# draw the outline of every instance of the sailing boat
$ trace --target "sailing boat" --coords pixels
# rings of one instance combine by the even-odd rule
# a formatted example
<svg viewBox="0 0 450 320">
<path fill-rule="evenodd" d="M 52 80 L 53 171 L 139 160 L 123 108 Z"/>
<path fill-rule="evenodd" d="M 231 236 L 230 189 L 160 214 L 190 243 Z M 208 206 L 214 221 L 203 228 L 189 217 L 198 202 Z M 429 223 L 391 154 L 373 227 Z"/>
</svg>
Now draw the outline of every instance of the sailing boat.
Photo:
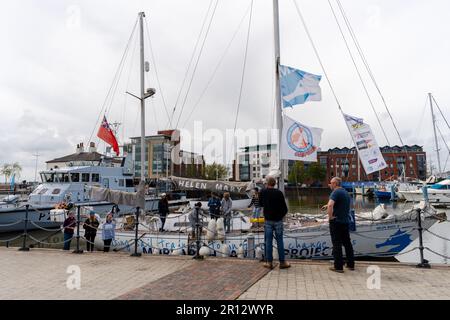
<svg viewBox="0 0 450 320">
<path fill-rule="evenodd" d="M 417 210 L 421 210 L 427 217 L 437 213 L 431 207 L 410 209 L 401 214 L 388 214 L 381 208 L 365 215 L 357 215 L 356 229 L 352 234 L 355 256 L 393 256 L 402 250 L 418 236 L 416 225 Z M 174 213 L 169 214 L 166 218 L 165 232 L 160 232 L 161 222 L 157 215 L 148 215 L 140 218 L 140 224 L 145 226 L 133 231 L 126 218 L 118 222 L 118 230 L 111 246 L 116 250 L 132 251 L 135 237 L 138 236 L 137 250 L 142 253 L 152 254 L 193 255 L 196 251 L 196 244 L 190 236 L 191 227 L 189 221 L 190 208 L 188 207 Z M 207 215 L 203 215 L 203 225 L 207 233 L 206 237 L 202 236 L 201 241 L 209 255 L 218 256 L 243 256 L 246 251 L 248 257 L 255 257 L 260 258 L 264 247 L 264 231 L 260 228 L 255 228 L 250 222 L 250 217 L 242 212 L 235 212 L 232 217 L 231 231 L 225 234 L 220 222 L 216 223 L 219 227 L 216 236 L 212 227 L 215 223 Z M 332 247 L 327 218 L 294 214 L 287 214 L 284 237 L 286 256 L 293 259 L 297 258 L 332 259 Z M 282 122 L 280 84 L 278 69 L 280 61 L 278 15 L 278 0 L 273 0 L 275 35 L 275 61 L 277 68 L 276 76 L 277 80 L 276 90 L 277 98 L 277 127 L 281 130 Z M 280 190 L 284 189 L 284 170 L 278 170 L 280 177 Z M 426 219 L 422 225 L 427 228 L 434 224 L 436 220 Z M 141 33 L 141 61 L 143 61 L 143 37 Z M 96 246 L 102 248 L 101 239 L 96 239 Z M 142 73 L 145 71 L 141 67 L 141 87 L 144 88 Z M 144 14 L 140 12 L 139 16 L 141 27 Z"/>
</svg>

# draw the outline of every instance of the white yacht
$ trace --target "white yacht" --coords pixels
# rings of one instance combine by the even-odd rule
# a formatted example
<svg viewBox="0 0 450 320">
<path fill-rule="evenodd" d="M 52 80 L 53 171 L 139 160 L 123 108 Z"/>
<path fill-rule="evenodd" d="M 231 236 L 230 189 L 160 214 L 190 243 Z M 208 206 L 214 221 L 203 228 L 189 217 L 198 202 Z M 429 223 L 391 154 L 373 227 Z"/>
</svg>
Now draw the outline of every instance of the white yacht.
<svg viewBox="0 0 450 320">
<path fill-rule="evenodd" d="M 443 204 L 450 204 L 450 179 L 446 179 L 429 187 L 428 188 L 428 197 L 430 203 L 438 204 L 442 203 Z M 423 191 L 420 188 L 419 190 L 409 191 L 398 191 L 406 200 L 406 201 L 417 202 L 423 201 L 424 199 Z"/>
</svg>

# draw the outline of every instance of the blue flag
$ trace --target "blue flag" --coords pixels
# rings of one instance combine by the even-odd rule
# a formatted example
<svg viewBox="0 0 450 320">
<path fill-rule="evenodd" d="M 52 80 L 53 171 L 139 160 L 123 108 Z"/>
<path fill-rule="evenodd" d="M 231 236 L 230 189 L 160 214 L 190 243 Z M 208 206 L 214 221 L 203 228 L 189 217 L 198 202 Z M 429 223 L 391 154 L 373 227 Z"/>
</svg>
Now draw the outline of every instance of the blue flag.
<svg viewBox="0 0 450 320">
<path fill-rule="evenodd" d="M 280 87 L 283 105 L 284 108 L 291 107 L 299 104 L 303 104 L 308 101 L 321 101 L 321 90 L 319 83 L 322 77 L 289 67 L 280 65 Z"/>
</svg>

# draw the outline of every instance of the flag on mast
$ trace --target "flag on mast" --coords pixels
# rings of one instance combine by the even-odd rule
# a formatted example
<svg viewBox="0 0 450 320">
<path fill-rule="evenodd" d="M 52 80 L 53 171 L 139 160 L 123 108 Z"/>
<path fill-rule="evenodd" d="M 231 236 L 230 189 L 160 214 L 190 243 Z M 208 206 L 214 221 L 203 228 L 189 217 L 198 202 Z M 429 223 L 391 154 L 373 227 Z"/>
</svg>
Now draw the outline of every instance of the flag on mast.
<svg viewBox="0 0 450 320">
<path fill-rule="evenodd" d="M 110 145 L 111 145 L 117 156 L 120 154 L 117 140 L 114 134 L 107 121 L 106 116 L 104 116 L 100 127 L 97 134 L 98 137 Z"/>
<path fill-rule="evenodd" d="M 321 141 L 322 129 L 318 128 L 309 127 L 297 122 L 284 114 L 283 119 L 282 141 L 281 148 L 281 159 L 286 160 L 293 160 L 309 162 L 317 162 L 317 153 Z"/>
<path fill-rule="evenodd" d="M 345 120 L 349 131 L 357 149 L 359 157 L 366 173 L 368 175 L 372 173 L 383 169 L 387 167 L 386 161 L 385 160 L 376 141 L 375 137 L 369 125 L 363 121 L 364 120 L 347 114 L 343 114 Z"/>
<path fill-rule="evenodd" d="M 283 108 L 292 107 L 296 105 L 303 104 L 309 101 L 321 101 L 321 90 L 319 83 L 322 77 L 320 76 L 286 66 L 281 65 L 279 66 L 280 78 L 280 86 Z"/>
</svg>

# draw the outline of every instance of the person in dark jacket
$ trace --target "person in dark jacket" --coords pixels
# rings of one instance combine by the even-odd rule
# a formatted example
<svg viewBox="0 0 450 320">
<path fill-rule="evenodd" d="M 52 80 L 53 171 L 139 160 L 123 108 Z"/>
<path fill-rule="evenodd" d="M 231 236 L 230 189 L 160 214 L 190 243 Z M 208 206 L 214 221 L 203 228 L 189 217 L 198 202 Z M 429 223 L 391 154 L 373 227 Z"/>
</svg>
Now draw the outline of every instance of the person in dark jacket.
<svg viewBox="0 0 450 320">
<path fill-rule="evenodd" d="M 76 220 L 74 216 L 74 212 L 73 211 L 69 211 L 68 216 L 65 220 L 63 224 L 64 232 L 64 246 L 63 250 L 70 250 L 70 245 L 72 237 L 73 237 L 74 231 L 76 224 Z"/>
<path fill-rule="evenodd" d="M 280 269 L 290 268 L 290 264 L 285 261 L 284 245 L 283 238 L 283 219 L 288 211 L 285 198 L 281 190 L 275 189 L 276 181 L 273 177 L 269 176 L 265 178 L 267 187 L 260 192 L 259 198 L 260 204 L 263 208 L 265 221 L 264 225 L 265 245 L 265 258 L 266 262 L 263 267 L 273 269 L 273 256 L 272 252 L 273 248 L 273 235 L 275 232 L 275 236 L 277 243 L 280 265 Z"/>
<path fill-rule="evenodd" d="M 87 251 L 93 252 L 94 250 L 94 243 L 97 232 L 99 226 L 99 222 L 95 215 L 95 212 L 91 210 L 89 218 L 86 219 L 83 225 L 83 229 L 85 230 L 85 236 L 87 247 Z"/>
<path fill-rule="evenodd" d="M 158 210 L 162 224 L 160 229 L 158 230 L 161 232 L 165 231 L 164 230 L 164 226 L 166 219 L 167 216 L 169 212 L 169 204 L 167 199 L 167 195 L 164 193 L 160 195 L 162 197 L 159 201 L 158 206 Z"/>
<path fill-rule="evenodd" d="M 210 217 L 216 220 L 220 217 L 220 214 L 221 202 L 218 195 L 215 193 L 211 193 L 211 197 L 208 202 Z"/>
</svg>

